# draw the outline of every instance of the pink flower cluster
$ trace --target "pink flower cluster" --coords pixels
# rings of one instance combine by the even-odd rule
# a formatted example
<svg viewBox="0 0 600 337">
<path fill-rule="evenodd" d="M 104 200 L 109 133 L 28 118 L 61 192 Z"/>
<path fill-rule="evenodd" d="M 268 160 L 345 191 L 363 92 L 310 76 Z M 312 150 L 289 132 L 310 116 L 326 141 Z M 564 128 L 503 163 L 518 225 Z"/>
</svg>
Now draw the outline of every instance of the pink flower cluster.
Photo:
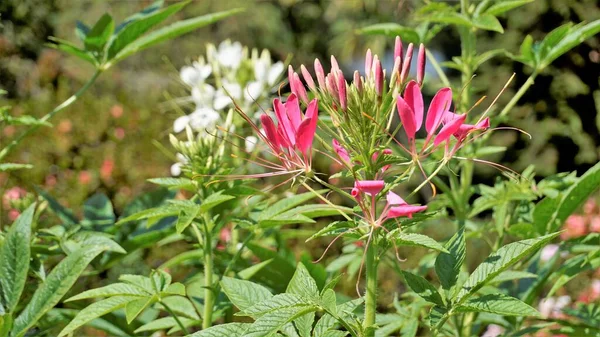
<svg viewBox="0 0 600 337">
<path fill-rule="evenodd" d="M 583 205 L 583 214 L 575 214 L 568 217 L 563 227 L 564 232 L 560 234 L 562 239 L 564 240 L 583 236 L 593 232 L 596 233 L 600 233 L 600 208 L 594 199 L 590 199 Z"/>
<path fill-rule="evenodd" d="M 8 210 L 8 216 L 9 220 L 13 221 L 17 219 L 20 214 L 19 210 L 17 209 L 19 201 L 27 196 L 27 191 L 20 187 L 16 186 L 15 187 L 8 189 L 4 194 L 2 199 L 3 207 Z"/>
</svg>

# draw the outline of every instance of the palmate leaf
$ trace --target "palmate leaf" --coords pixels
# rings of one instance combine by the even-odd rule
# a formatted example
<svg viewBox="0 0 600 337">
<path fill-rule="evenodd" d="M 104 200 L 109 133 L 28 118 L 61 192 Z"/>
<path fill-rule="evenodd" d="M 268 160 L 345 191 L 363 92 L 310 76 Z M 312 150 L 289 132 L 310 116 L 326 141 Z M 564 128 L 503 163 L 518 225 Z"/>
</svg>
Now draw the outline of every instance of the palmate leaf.
<svg viewBox="0 0 600 337">
<path fill-rule="evenodd" d="M 134 296 L 115 296 L 93 303 L 80 311 L 59 334 L 58 337 L 64 336 L 72 332 L 76 329 L 95 319 L 111 312 L 113 312 L 124 307 L 129 303 L 139 298 Z"/>
<path fill-rule="evenodd" d="M 247 323 L 230 323 L 226 324 L 218 325 L 192 334 L 187 337 L 240 337 L 245 336 L 245 332 L 252 325 Z"/>
<path fill-rule="evenodd" d="M 298 263 L 297 269 L 289 283 L 287 288 L 286 293 L 295 294 L 300 296 L 309 302 L 316 301 L 314 302 L 320 301 L 319 290 L 315 281 L 311 276 L 309 272 L 302 263 Z M 294 320 L 295 325 L 302 337 L 309 337 L 312 329 L 312 325 L 314 322 L 315 314 L 314 312 L 310 312 Z M 335 307 L 335 295 L 333 306 Z"/>
<path fill-rule="evenodd" d="M 19 336 L 23 334 L 30 328 L 47 312 L 56 305 L 65 294 L 72 286 L 90 262 L 101 253 L 110 248 L 105 246 L 93 246 L 91 247 L 84 247 L 72 253 L 62 260 L 50 273 L 42 284 L 37 288 L 30 301 L 25 308 L 15 320 L 11 333 L 15 336 Z"/>
<path fill-rule="evenodd" d="M 470 299 L 459 306 L 455 310 L 459 312 L 486 312 L 506 316 L 539 316 L 540 314 L 536 309 L 517 299 L 500 293 L 495 294 L 490 294 L 475 298 Z"/>
<path fill-rule="evenodd" d="M 110 62 L 115 63 L 139 51 L 150 47 L 161 42 L 171 39 L 192 31 L 196 29 L 213 23 L 228 17 L 239 13 L 243 11 L 242 9 L 231 9 L 233 10 L 224 11 L 210 14 L 186 20 L 179 21 L 165 27 L 159 29 L 147 34 L 128 44 L 113 57 Z"/>
<path fill-rule="evenodd" d="M 559 235 L 559 233 L 554 233 L 542 237 L 515 242 L 502 247 L 495 252 L 489 255 L 473 272 L 462 287 L 458 295 L 457 299 L 458 303 L 465 299 L 470 295 L 474 293 L 485 284 L 494 278 L 522 258 L 536 251 L 552 239 Z"/>
<path fill-rule="evenodd" d="M 11 313 L 14 311 L 24 288 L 29 268 L 30 256 L 31 227 L 35 210 L 36 204 L 34 203 L 27 208 L 15 221 L 11 226 L 0 249 L 0 303 L 4 304 L 4 311 Z"/>
</svg>

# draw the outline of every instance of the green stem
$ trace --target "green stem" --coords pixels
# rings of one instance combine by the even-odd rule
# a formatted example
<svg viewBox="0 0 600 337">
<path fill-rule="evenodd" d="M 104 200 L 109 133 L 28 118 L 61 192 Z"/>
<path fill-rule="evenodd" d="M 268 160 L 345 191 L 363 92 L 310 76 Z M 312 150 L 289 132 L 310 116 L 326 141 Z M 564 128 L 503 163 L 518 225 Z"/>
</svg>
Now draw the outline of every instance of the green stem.
<svg viewBox="0 0 600 337">
<path fill-rule="evenodd" d="M 378 261 L 376 251 L 377 248 L 375 244 L 371 244 L 367 249 L 365 261 L 367 289 L 366 287 L 365 310 L 365 314 L 363 326 L 366 329 L 370 327 L 372 328 L 366 333 L 366 337 L 373 337 L 375 330 L 373 327 L 376 321 L 377 297 L 377 271 Z"/>
<path fill-rule="evenodd" d="M 509 102 L 502 110 L 499 114 L 500 118 L 504 116 L 517 104 L 519 100 L 529 88 L 530 86 L 534 84 L 534 81 L 538 74 L 537 70 L 536 69 L 529 77 L 526 81 L 512 98 Z"/>
<path fill-rule="evenodd" d="M 212 318 L 215 300 L 215 296 L 213 288 L 213 261 L 212 240 L 210 232 L 208 228 L 208 224 L 205 223 L 205 229 L 204 256 L 204 283 L 205 291 L 204 302 L 203 329 L 211 328 L 212 322 Z"/>
<path fill-rule="evenodd" d="M 427 58 L 434 69 L 438 75 L 444 86 L 449 87 L 451 86 L 449 79 L 447 77 L 439 64 L 433 55 L 428 49 L 426 53 Z"/>
<path fill-rule="evenodd" d="M 181 329 L 185 335 L 189 335 L 189 331 L 187 329 L 182 323 L 179 318 L 172 310 L 167 304 L 161 301 L 160 303 L 165 309 L 175 320 L 178 325 Z"/>
<path fill-rule="evenodd" d="M 93 75 L 77 92 L 44 116 L 40 120 L 41 123 L 46 122 L 59 112 L 66 108 L 76 101 L 80 97 L 81 97 L 86 90 L 92 85 L 102 72 L 102 69 L 97 69 Z M 0 161 L 2 161 L 22 140 L 35 131 L 41 126 L 41 124 L 37 124 L 32 126 L 26 130 L 8 144 L 5 148 L 0 151 Z"/>
</svg>

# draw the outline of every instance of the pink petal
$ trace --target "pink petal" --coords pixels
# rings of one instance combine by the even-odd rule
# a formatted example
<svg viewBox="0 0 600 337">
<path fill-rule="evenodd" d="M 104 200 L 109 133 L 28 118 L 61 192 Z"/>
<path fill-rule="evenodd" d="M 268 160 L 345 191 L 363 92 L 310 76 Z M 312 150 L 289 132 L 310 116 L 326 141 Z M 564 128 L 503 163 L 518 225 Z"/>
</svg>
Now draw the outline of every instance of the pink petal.
<svg viewBox="0 0 600 337">
<path fill-rule="evenodd" d="M 400 76 L 400 81 L 403 82 L 406 80 L 410 71 L 412 61 L 413 51 L 414 46 L 411 42 L 408 46 L 405 59 L 404 59 Z"/>
<path fill-rule="evenodd" d="M 440 124 L 445 113 L 449 110 L 452 100 L 452 92 L 450 88 L 442 88 L 437 92 L 432 101 L 430 105 L 427 113 L 426 122 L 426 129 L 428 134 L 431 135 L 436 131 Z"/>
<path fill-rule="evenodd" d="M 294 89 L 295 89 L 297 94 L 303 101 L 305 104 L 308 100 L 308 98 L 306 90 L 297 73 L 294 73 L 293 76 L 294 85 Z"/>
<path fill-rule="evenodd" d="M 427 207 L 427 206 L 405 205 L 400 206 L 392 207 L 388 210 L 387 217 L 388 218 L 407 217 L 412 218 L 412 215 L 415 213 L 424 211 Z"/>
<path fill-rule="evenodd" d="M 315 73 L 317 77 L 318 82 L 321 89 L 324 90 L 326 86 L 325 81 L 325 76 L 323 68 L 319 60 L 315 58 L 314 65 Z"/>
<path fill-rule="evenodd" d="M 301 65 L 301 72 L 305 81 L 310 89 L 312 90 L 316 90 L 316 87 L 314 81 L 312 77 L 305 66 L 303 65 Z"/>
<path fill-rule="evenodd" d="M 434 143 L 434 147 L 446 140 L 452 135 L 458 131 L 460 127 L 464 122 L 466 118 L 466 114 L 463 114 L 449 122 L 445 124 L 435 138 Z"/>
<path fill-rule="evenodd" d="M 355 187 L 361 192 L 366 193 L 372 196 L 373 196 L 379 193 L 383 188 L 385 184 L 383 180 L 364 180 L 360 181 L 356 181 L 355 183 Z"/>
<path fill-rule="evenodd" d="M 276 116 L 278 120 L 278 128 L 280 132 L 284 137 L 279 137 L 286 140 L 286 143 L 288 143 L 292 146 L 296 144 L 295 134 L 295 130 L 290 120 L 286 111 L 286 107 L 283 105 L 279 99 L 274 99 L 273 104 Z"/>
<path fill-rule="evenodd" d="M 366 53 L 365 60 L 365 78 L 369 78 L 372 72 L 372 66 L 373 60 L 372 53 L 370 49 L 368 49 Z"/>
<path fill-rule="evenodd" d="M 350 157 L 346 149 L 342 147 L 340 143 L 335 139 L 334 140 L 333 138 L 332 143 L 334 150 L 340 158 L 341 159 L 345 162 L 349 164 L 350 162 Z"/>
<path fill-rule="evenodd" d="M 266 115 L 267 114 L 262 114 L 260 117 L 263 128 L 265 132 L 266 137 L 270 144 L 269 144 L 274 150 L 278 151 L 280 143 L 274 123 L 270 116 Z"/>
<path fill-rule="evenodd" d="M 294 78 L 293 74 L 294 74 L 293 68 L 290 64 L 288 67 L 288 82 L 290 86 L 290 89 L 292 93 L 296 93 Z"/>
<path fill-rule="evenodd" d="M 400 96 L 398 96 L 397 101 L 397 105 L 398 113 L 400 117 L 402 125 L 409 140 L 411 140 L 415 138 L 416 129 L 415 114 L 411 108 L 404 99 Z"/>
<path fill-rule="evenodd" d="M 346 82 L 343 75 L 341 71 L 338 71 L 337 76 L 337 84 L 340 103 L 342 110 L 345 111 L 347 107 L 346 83 Z"/>
<path fill-rule="evenodd" d="M 287 100 L 284 104 L 287 115 L 295 131 L 297 132 L 299 126 L 302 120 L 300 107 L 298 99 L 296 95 L 292 93 L 288 96 Z"/>
<path fill-rule="evenodd" d="M 302 153 L 307 154 L 312 147 L 314 137 L 316 130 L 318 119 L 318 115 L 317 108 L 318 110 L 317 100 L 315 99 L 310 102 L 310 103 L 307 109 L 307 116 L 304 120 L 300 125 L 298 129 L 297 136 L 297 147 Z"/>
<path fill-rule="evenodd" d="M 387 204 L 390 205 L 407 205 L 407 203 L 398 195 L 391 191 L 389 191 L 386 196 Z"/>
<path fill-rule="evenodd" d="M 424 79 L 426 62 L 426 52 L 425 48 L 423 44 L 420 44 L 418 55 L 417 66 L 417 82 L 422 85 Z"/>
<path fill-rule="evenodd" d="M 490 122 L 489 117 L 487 117 L 485 118 L 475 125 L 476 129 L 481 130 L 485 130 L 489 128 L 490 126 Z"/>
<path fill-rule="evenodd" d="M 423 97 L 419 85 L 414 81 L 410 81 L 406 87 L 404 94 L 404 98 L 406 102 L 412 109 L 414 113 L 414 118 L 416 127 L 416 131 L 419 131 L 423 123 L 424 105 L 423 101 Z"/>
<path fill-rule="evenodd" d="M 403 48 L 401 38 L 398 36 L 396 36 L 395 41 L 394 55 L 394 59 L 399 58 L 402 62 L 403 54 Z"/>
<path fill-rule="evenodd" d="M 315 118 L 315 120 L 318 116 L 318 102 L 316 98 L 309 103 L 309 104 L 306 110 L 305 117 L 306 118 Z"/>
</svg>

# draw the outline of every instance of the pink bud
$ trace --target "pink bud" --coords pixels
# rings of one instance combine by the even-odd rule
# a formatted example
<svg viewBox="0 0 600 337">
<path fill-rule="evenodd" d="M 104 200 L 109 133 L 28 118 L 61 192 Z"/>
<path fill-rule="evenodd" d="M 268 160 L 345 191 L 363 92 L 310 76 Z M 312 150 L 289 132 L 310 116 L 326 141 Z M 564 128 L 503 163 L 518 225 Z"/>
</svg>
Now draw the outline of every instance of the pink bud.
<svg viewBox="0 0 600 337">
<path fill-rule="evenodd" d="M 372 71 L 372 67 L 373 59 L 372 54 L 370 49 L 368 49 L 366 53 L 365 62 L 365 78 L 369 78 L 371 75 Z"/>
<path fill-rule="evenodd" d="M 290 64 L 288 67 L 288 80 L 290 87 L 291 92 L 297 95 L 296 88 L 295 89 L 294 74 L 293 68 Z"/>
<path fill-rule="evenodd" d="M 351 195 L 355 198 L 356 198 L 357 200 L 360 195 L 360 190 L 359 192 L 358 188 L 354 187 L 351 191 Z"/>
<path fill-rule="evenodd" d="M 363 92 L 362 91 L 362 81 L 360 75 L 358 71 L 355 71 L 354 73 L 354 77 L 353 81 L 356 88 L 359 93 Z"/>
<path fill-rule="evenodd" d="M 301 71 L 304 79 L 308 86 L 311 90 L 316 90 L 316 87 L 314 81 L 312 77 L 304 65 L 301 65 Z"/>
<path fill-rule="evenodd" d="M 294 87 L 296 95 L 301 98 L 304 103 L 308 103 L 308 98 L 306 90 L 297 73 L 294 73 L 293 75 Z"/>
<path fill-rule="evenodd" d="M 383 71 L 381 65 L 381 64 L 378 59 L 374 59 L 375 75 L 375 89 L 378 96 L 382 96 L 383 84 L 384 78 Z"/>
<path fill-rule="evenodd" d="M 424 44 L 420 44 L 418 55 L 417 66 L 417 83 L 419 83 L 419 85 L 422 85 L 425 73 L 426 59 L 426 52 Z"/>
<path fill-rule="evenodd" d="M 402 69 L 400 76 L 400 82 L 403 83 L 407 78 L 409 74 L 411 66 L 413 51 L 414 47 L 412 43 L 410 43 L 407 49 L 406 57 L 403 64 Z"/>
<path fill-rule="evenodd" d="M 328 74 L 326 77 L 325 82 L 326 80 L 326 87 L 330 94 L 331 95 L 337 97 L 338 95 L 337 85 L 333 74 Z"/>
<path fill-rule="evenodd" d="M 323 91 L 326 87 L 325 76 L 323 68 L 319 60 L 315 59 L 314 63 L 314 67 L 317 78 L 319 85 L 319 86 Z"/>
<path fill-rule="evenodd" d="M 399 36 L 396 36 L 395 42 L 394 55 L 394 59 L 398 58 L 399 57 L 401 61 L 403 57 L 403 51 L 402 47 L 403 47 L 401 39 Z"/>
<path fill-rule="evenodd" d="M 335 70 L 339 70 L 340 68 L 338 63 L 335 57 L 332 54 L 331 59 L 332 71 Z"/>
<path fill-rule="evenodd" d="M 340 69 L 337 72 L 337 83 L 339 99 L 342 111 L 346 111 L 347 107 L 346 83 L 346 82 L 342 73 Z"/>
<path fill-rule="evenodd" d="M 400 71 L 401 59 L 400 57 L 396 57 L 394 63 L 392 70 L 391 76 L 391 80 L 390 87 L 394 81 L 398 79 L 400 75 Z"/>
</svg>

